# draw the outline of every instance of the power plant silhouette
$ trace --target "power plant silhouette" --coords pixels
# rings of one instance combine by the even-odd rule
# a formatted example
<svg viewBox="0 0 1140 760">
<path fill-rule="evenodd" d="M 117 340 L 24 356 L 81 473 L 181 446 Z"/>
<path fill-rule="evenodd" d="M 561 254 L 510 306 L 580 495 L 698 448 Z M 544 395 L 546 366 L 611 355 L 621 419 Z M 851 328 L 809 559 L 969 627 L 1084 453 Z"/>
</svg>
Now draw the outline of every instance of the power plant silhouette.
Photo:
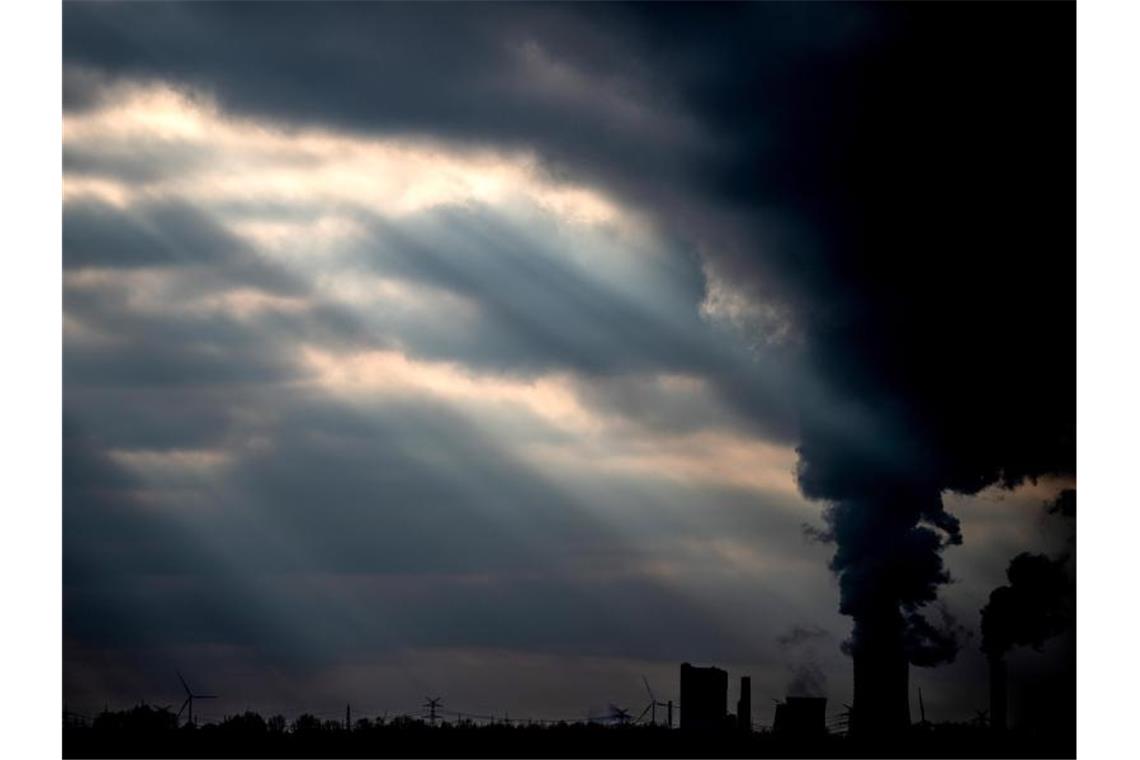
<svg viewBox="0 0 1140 760">
<path fill-rule="evenodd" d="M 933 755 L 970 757 L 1023 755 L 1068 756 L 1067 745 L 1028 742 L 981 710 L 970 724 L 936 724 L 928 721 L 921 692 L 917 697 L 922 720 L 891 735 L 860 730 L 860 708 L 872 713 L 877 706 L 858 702 L 828 719 L 826 697 L 794 694 L 775 700 L 770 721 L 754 720 L 751 676 L 740 676 L 734 714 L 728 710 L 729 674 L 723 668 L 682 663 L 678 671 L 679 700 L 659 699 L 648 677 L 640 676 L 648 700 L 637 714 L 612 702 L 602 715 L 563 719 L 500 716 L 450 709 L 443 696 L 426 697 L 416 712 L 353 720 L 353 705 L 345 705 L 341 713 L 302 714 L 290 722 L 281 716 L 263 717 L 250 711 L 203 723 L 194 703 L 220 697 L 195 691 L 179 671 L 175 676 L 186 698 L 177 712 L 142 703 L 129 710 L 90 716 L 64 710 L 64 757 L 219 756 L 408 756 L 412 757 L 471 756 L 793 756 L 839 757 L 877 752 L 915 756 Z M 996 703 L 990 707 L 995 713 L 1005 709 Z M 855 690 L 864 700 L 869 691 Z M 1004 689 L 1004 679 L 995 689 Z"/>
<path fill-rule="evenodd" d="M 647 676 L 640 677 L 648 701 L 636 712 L 611 702 L 604 712 L 582 718 L 524 718 L 451 709 L 444 696 L 429 696 L 413 711 L 354 720 L 352 704 L 345 704 L 342 712 L 304 713 L 290 721 L 281 716 L 263 717 L 252 711 L 204 720 L 196 703 L 219 700 L 219 695 L 196 692 L 179 670 L 173 673 L 185 699 L 178 710 L 141 703 L 128 710 L 85 714 L 64 710 L 64 757 L 404 757 L 702 757 L 862 757 L 879 754 L 891 757 L 1072 757 L 1076 739 L 1061 725 L 1054 736 L 1028 734 L 1007 726 L 1008 673 L 991 658 L 991 705 L 970 722 L 929 722 L 921 689 L 917 696 L 921 720 L 914 725 L 896 702 L 868 702 L 883 693 L 894 700 L 899 677 L 907 676 L 905 665 L 886 674 L 886 684 L 874 679 L 885 675 L 866 668 L 866 660 L 856 659 L 855 702 L 829 718 L 827 695 L 803 693 L 804 687 L 793 680 L 787 696 L 775 698 L 770 720 L 754 717 L 751 676 L 740 676 L 734 712 L 728 710 L 729 675 L 723 668 L 682 663 L 678 670 L 678 700 L 659 698 Z"/>
</svg>

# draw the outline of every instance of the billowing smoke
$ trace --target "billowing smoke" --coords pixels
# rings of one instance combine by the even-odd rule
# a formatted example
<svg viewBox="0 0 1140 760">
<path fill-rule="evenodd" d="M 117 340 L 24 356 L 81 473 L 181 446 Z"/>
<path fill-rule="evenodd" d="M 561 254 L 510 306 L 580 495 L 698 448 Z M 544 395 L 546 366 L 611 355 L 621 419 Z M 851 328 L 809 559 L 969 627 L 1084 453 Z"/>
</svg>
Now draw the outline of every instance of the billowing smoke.
<svg viewBox="0 0 1140 760">
<path fill-rule="evenodd" d="M 1008 583 L 993 590 L 987 603 L 981 610 L 982 650 L 990 657 L 1000 657 L 1016 646 L 1031 646 L 1039 650 L 1047 640 L 1062 633 L 1072 622 L 1075 612 L 1075 602 L 1071 555 L 1066 554 L 1052 558 L 1045 555 L 1022 552 L 1011 560 L 1006 572 Z M 1064 489 L 1053 501 L 1046 503 L 1046 511 L 1073 521 L 1072 527 L 1075 532 L 1076 489 Z"/>
<path fill-rule="evenodd" d="M 904 645 L 909 662 L 917 666 L 928 667 L 953 662 L 963 640 L 969 637 L 969 631 L 958 623 L 944 603 L 936 605 L 940 614 L 938 624 L 932 624 L 925 616 L 912 612 L 907 615 Z"/>
<path fill-rule="evenodd" d="M 835 503 L 824 512 L 828 529 L 817 534 L 822 540 L 834 542 L 838 547 L 830 566 L 840 576 L 841 612 L 856 618 L 856 627 L 849 645 L 852 654 L 858 650 L 860 636 L 865 630 L 857 621 L 874 617 L 877 630 L 891 629 L 914 655 L 914 664 L 935 664 L 953 659 L 957 639 L 953 625 L 936 626 L 925 618 L 919 609 L 937 598 L 937 587 L 951 579 L 939 553 L 945 545 L 962 542 L 958 521 L 942 509 L 940 498 L 927 498 L 928 508 L 923 511 L 913 511 L 905 494 L 893 499 L 885 494 L 876 501 L 848 500 Z M 801 485 L 809 496 L 818 496 L 816 487 L 806 476 L 805 459 L 801 459 Z M 943 623 L 949 619 L 949 612 L 942 610 Z"/>
<path fill-rule="evenodd" d="M 981 610 L 982 650 L 989 656 L 1000 656 L 1017 646 L 1032 646 L 1038 649 L 1050 638 L 1063 632 L 1072 620 L 1072 586 L 1066 566 L 1069 559 L 1065 556 L 1053 558 L 1040 554 L 1021 553 L 1011 561 L 1007 570 L 1008 584 L 998 587 L 991 593 L 988 604 Z"/>
<path fill-rule="evenodd" d="M 820 661 L 820 648 L 831 640 L 831 635 L 824 629 L 814 626 L 797 626 L 777 638 L 777 642 L 784 654 L 790 674 L 786 689 L 786 695 L 794 697 L 827 697 L 827 678 Z"/>
<path fill-rule="evenodd" d="M 1007 570 L 1008 585 L 998 587 L 991 593 L 988 604 L 981 609 L 982 650 L 986 653 L 990 672 L 990 704 L 991 726 L 1000 731 L 1007 727 L 1008 693 L 1005 654 L 1015 646 L 1031 646 L 1040 649 L 1047 640 L 1062 633 L 1069 625 L 1073 616 L 1072 584 L 1067 571 L 1068 556 L 1052 558 L 1041 554 L 1020 553 L 1011 561 Z M 1075 508 L 1075 491 L 1069 499 Z M 1057 502 L 1061 503 L 1067 498 L 1063 496 Z"/>
<path fill-rule="evenodd" d="M 795 668 L 793 675 L 787 686 L 787 696 L 796 697 L 825 697 L 827 693 L 827 681 L 826 676 L 819 664 L 814 662 L 799 663 Z"/>
<path fill-rule="evenodd" d="M 1044 475 L 1075 472 L 1074 130 L 1073 20 L 1071 10 L 1038 16 L 1043 32 L 1030 41 L 1015 31 L 1020 21 L 998 13 L 981 22 L 970 9 L 949 9 L 919 15 L 901 9 L 896 20 L 904 36 L 884 39 L 869 56 L 850 63 L 837 80 L 856 95 L 838 100 L 820 136 L 842 147 L 839 165 L 788 167 L 785 176 L 808 177 L 821 190 L 798 210 L 816 226 L 816 246 L 781 266 L 782 281 L 801 294 L 797 313 L 812 365 L 836 402 L 827 414 L 803 409 L 798 479 L 803 494 L 828 503 L 820 536 L 836 545 L 831 567 L 840 576 L 840 610 L 855 620 L 849 649 L 855 661 L 855 723 L 872 733 L 900 730 L 909 721 L 907 665 L 934 665 L 952 659 L 959 638 L 925 611 L 951 577 L 941 554 L 963 538 L 957 519 L 943 508 L 943 493 L 973 494 L 990 485 L 1011 488 Z M 1065 157 L 1046 167 L 1041 155 Z"/>
</svg>

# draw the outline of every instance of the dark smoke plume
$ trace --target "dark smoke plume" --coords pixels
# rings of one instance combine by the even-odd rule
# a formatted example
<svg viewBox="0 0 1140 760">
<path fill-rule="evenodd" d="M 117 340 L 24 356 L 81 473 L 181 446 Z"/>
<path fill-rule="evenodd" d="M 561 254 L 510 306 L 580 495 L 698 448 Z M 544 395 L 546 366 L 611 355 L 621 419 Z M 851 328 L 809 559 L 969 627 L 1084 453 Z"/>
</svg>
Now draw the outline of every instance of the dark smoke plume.
<svg viewBox="0 0 1140 760">
<path fill-rule="evenodd" d="M 1069 626 L 1073 616 L 1072 585 L 1067 572 L 1068 556 L 1053 559 L 1041 554 L 1021 553 L 1011 561 L 1007 570 L 1008 585 L 998 587 L 991 594 L 988 604 L 981 610 L 982 650 L 986 653 L 990 675 L 990 703 L 991 725 L 995 730 L 1005 731 L 1008 719 L 1008 677 L 1005 654 L 1015 646 L 1032 646 L 1038 650 L 1049 638 L 1060 634 Z"/>
<path fill-rule="evenodd" d="M 907 615 L 907 624 L 904 643 L 908 659 L 915 666 L 930 667 L 954 661 L 963 640 L 969 637 L 969 632 L 964 626 L 960 625 L 944 604 L 939 604 L 940 620 L 937 626 L 930 623 L 926 617 L 912 612 Z"/>
<path fill-rule="evenodd" d="M 1016 646 L 1031 646 L 1038 649 L 1050 638 L 1064 632 L 1072 620 L 1072 585 L 1066 567 L 1068 558 L 1063 556 L 1055 559 L 1039 554 L 1021 553 L 1011 561 L 1007 570 L 1008 584 L 997 588 L 991 593 L 988 604 L 981 610 L 982 650 L 990 656 L 1000 656 Z"/>
<path fill-rule="evenodd" d="M 973 494 L 990 485 L 1011 488 L 1044 475 L 1075 473 L 1075 240 L 1074 21 L 1072 8 L 1037 8 L 1032 14 L 1040 32 L 1031 41 L 1017 31 L 1028 16 L 1009 8 L 992 14 L 960 6 L 927 11 L 894 6 L 884 11 L 890 33 L 835 74 L 837 99 L 807 133 L 824 155 L 842 156 L 836 163 L 786 167 L 783 175 L 813 183 L 797 210 L 818 229 L 818 246 L 783 267 L 781 285 L 802 295 L 797 315 L 812 362 L 842 406 L 827 418 L 804 409 L 797 479 L 805 496 L 828 502 L 822 536 L 836 544 L 831 567 L 840 577 L 840 611 L 854 618 L 850 650 L 855 661 L 856 721 L 871 733 L 900 731 L 909 721 L 907 664 L 929 665 L 948 660 L 958 645 L 922 614 L 950 579 L 941 552 L 962 539 L 957 519 L 942 508 L 944 492 Z M 1071 371 L 1026 374 L 1018 370 L 1023 357 L 1058 357 Z M 1061 157 L 1046 166 L 1041 155 Z"/>
</svg>

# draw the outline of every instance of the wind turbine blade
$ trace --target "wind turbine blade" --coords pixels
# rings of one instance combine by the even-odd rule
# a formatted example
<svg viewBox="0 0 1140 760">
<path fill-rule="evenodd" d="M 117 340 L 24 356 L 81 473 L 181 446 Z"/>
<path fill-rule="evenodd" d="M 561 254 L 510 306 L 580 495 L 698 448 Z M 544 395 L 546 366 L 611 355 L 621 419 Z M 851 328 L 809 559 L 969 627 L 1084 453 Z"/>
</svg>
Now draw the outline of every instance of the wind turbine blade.
<svg viewBox="0 0 1140 760">
<path fill-rule="evenodd" d="M 189 696 L 184 702 L 178 712 L 176 717 L 181 717 L 182 713 L 184 712 L 186 708 L 189 704 L 191 699 Z"/>
<path fill-rule="evenodd" d="M 176 673 L 187 695 L 191 695 L 191 691 L 188 686 L 186 682 L 179 671 L 176 670 Z"/>
<path fill-rule="evenodd" d="M 636 720 L 637 723 L 643 720 L 645 716 L 650 710 L 653 706 L 653 703 L 646 706 Z"/>
<path fill-rule="evenodd" d="M 657 702 L 647 679 L 643 674 L 642 678 L 645 686 L 650 697 L 652 702 Z"/>
<path fill-rule="evenodd" d="M 219 698 L 215 695 L 194 695 L 194 698 L 201 699 L 214 699 Z"/>
</svg>

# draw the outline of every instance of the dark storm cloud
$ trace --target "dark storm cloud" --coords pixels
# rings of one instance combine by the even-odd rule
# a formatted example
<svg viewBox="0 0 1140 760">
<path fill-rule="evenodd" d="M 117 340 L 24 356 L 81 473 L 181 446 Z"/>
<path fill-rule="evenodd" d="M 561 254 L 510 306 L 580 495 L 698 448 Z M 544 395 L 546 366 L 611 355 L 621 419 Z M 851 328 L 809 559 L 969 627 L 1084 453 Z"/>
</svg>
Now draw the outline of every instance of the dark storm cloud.
<svg viewBox="0 0 1140 760">
<path fill-rule="evenodd" d="M 154 77 L 207 86 L 228 110 L 259 113 L 295 122 L 334 125 L 370 131 L 443 133 L 455 138 L 565 146 L 565 158 L 592 144 L 610 158 L 619 158 L 626 149 L 649 143 L 660 149 L 680 142 L 684 129 L 651 89 L 655 73 L 629 53 L 630 38 L 618 37 L 557 7 L 447 6 L 448 25 L 439 23 L 440 7 L 283 4 L 254 8 L 213 4 L 197 8 L 168 4 L 142 7 L 68 8 L 63 32 L 66 61 L 84 68 L 70 78 L 69 101 L 77 106 L 98 101 L 98 90 L 107 87 L 108 74 L 144 79 Z M 633 153 L 648 166 L 645 149 Z M 563 62 L 570 53 L 574 56 L 571 67 Z"/>
</svg>

